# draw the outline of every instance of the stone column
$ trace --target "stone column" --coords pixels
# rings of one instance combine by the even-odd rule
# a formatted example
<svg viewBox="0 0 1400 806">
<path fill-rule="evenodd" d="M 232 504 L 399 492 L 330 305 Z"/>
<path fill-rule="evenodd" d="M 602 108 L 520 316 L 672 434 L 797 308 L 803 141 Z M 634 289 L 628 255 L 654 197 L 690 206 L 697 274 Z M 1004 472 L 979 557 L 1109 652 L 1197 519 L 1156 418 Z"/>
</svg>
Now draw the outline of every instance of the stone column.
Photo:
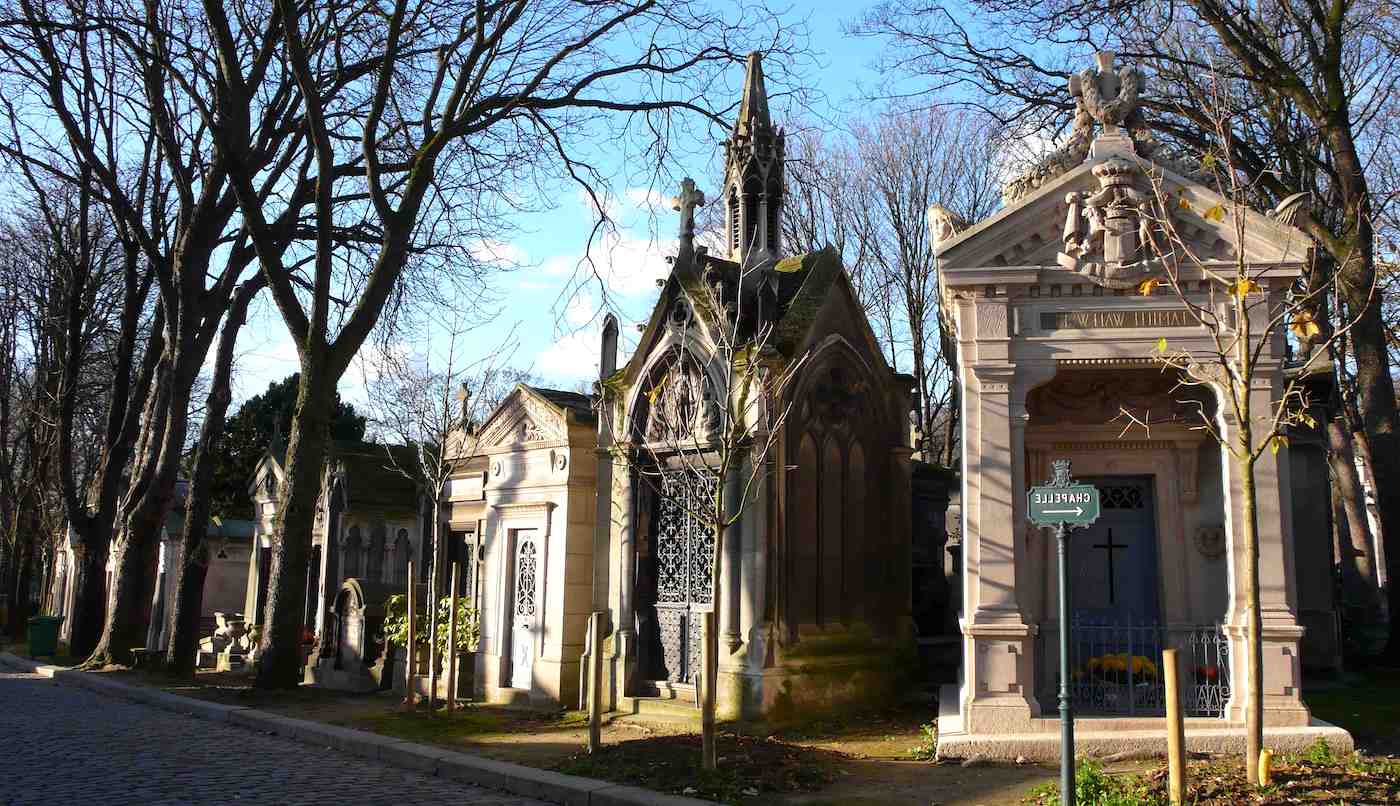
<svg viewBox="0 0 1400 806">
<path fill-rule="evenodd" d="M 1012 312 L 1004 288 L 959 300 L 960 355 L 963 361 L 964 433 L 964 616 L 961 623 L 965 643 L 961 700 L 964 732 L 1025 732 L 1040 709 L 1033 692 L 1034 628 L 1025 622 L 1017 595 L 1018 565 L 1025 560 L 1021 526 L 1024 474 L 1023 423 L 1014 426 L 1026 389 L 1017 383 L 1016 368 L 1011 361 Z"/>
<path fill-rule="evenodd" d="M 721 654 L 722 660 L 737 651 L 742 645 L 742 635 L 740 623 L 740 590 L 745 582 L 741 567 L 741 556 L 740 543 L 746 530 L 748 518 L 740 518 L 725 532 L 721 560 L 721 568 L 716 570 L 721 583 L 723 601 L 714 603 L 718 623 L 723 625 L 722 642 L 726 651 Z M 731 469 L 727 478 L 723 479 L 726 517 L 743 512 L 742 503 L 739 499 L 743 493 L 741 478 L 747 471 L 747 462 Z"/>
<path fill-rule="evenodd" d="M 1300 699 L 1302 676 L 1299 647 L 1303 631 L 1296 620 L 1291 509 L 1288 505 L 1289 471 L 1287 450 L 1275 452 L 1266 449 L 1254 465 L 1259 546 L 1261 629 L 1264 678 L 1263 683 L 1265 723 L 1271 726 L 1296 726 L 1308 724 L 1308 711 Z M 1248 615 L 1245 588 L 1245 556 L 1242 476 L 1237 462 L 1228 454 L 1230 500 L 1227 507 L 1231 541 L 1229 555 L 1230 601 L 1225 630 L 1231 645 L 1232 698 L 1226 710 L 1230 718 L 1243 721 L 1247 686 L 1248 651 L 1247 638 Z M 1250 409 L 1261 426 L 1281 395 L 1282 373 L 1260 366 L 1250 393 Z M 1228 439 L 1237 439 L 1238 424 L 1226 409 L 1225 417 Z"/>
<path fill-rule="evenodd" d="M 632 469 L 625 458 L 614 456 L 611 516 L 611 530 L 612 560 L 616 563 L 615 612 L 617 621 L 614 627 L 614 636 L 609 665 L 613 670 L 613 679 L 609 694 L 614 706 L 617 698 L 623 696 L 636 667 L 636 630 L 634 608 L 635 560 L 635 536 L 633 532 L 635 501 Z"/>
</svg>

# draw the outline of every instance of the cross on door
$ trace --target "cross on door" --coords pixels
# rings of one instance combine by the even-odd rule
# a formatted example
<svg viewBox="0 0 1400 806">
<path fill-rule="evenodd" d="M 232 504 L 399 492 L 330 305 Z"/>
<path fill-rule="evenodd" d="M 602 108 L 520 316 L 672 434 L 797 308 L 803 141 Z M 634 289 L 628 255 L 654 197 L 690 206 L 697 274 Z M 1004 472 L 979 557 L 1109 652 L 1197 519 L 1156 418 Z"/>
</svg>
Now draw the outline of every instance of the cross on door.
<svg viewBox="0 0 1400 806">
<path fill-rule="evenodd" d="M 1108 588 L 1110 605 L 1115 603 L 1116 597 L 1115 591 L 1114 550 L 1127 548 L 1129 544 L 1113 543 L 1113 530 L 1109 527 L 1106 542 L 1092 545 L 1093 548 L 1106 550 L 1108 569 Z"/>
</svg>

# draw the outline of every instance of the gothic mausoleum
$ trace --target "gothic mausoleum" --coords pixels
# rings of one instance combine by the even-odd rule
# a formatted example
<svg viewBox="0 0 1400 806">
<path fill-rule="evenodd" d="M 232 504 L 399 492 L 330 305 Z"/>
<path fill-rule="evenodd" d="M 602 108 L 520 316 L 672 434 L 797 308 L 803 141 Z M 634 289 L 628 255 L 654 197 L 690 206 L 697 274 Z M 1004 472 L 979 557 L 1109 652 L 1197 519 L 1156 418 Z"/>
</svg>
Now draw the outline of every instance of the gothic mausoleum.
<svg viewBox="0 0 1400 806">
<path fill-rule="evenodd" d="M 605 644 L 605 705 L 634 713 L 667 698 L 693 704 L 700 663 L 703 613 L 714 612 L 719 641 L 717 698 L 720 718 L 775 716 L 887 696 L 913 663 L 910 564 L 910 380 L 888 366 L 835 251 L 786 256 L 779 238 L 783 201 L 784 134 L 771 120 L 759 56 L 750 56 L 743 98 L 726 151 L 726 175 L 718 200 L 725 220 L 724 241 L 714 252 L 694 242 L 694 210 L 706 199 L 688 180 L 675 204 L 681 215 L 680 248 L 635 353 L 616 371 L 616 333 L 605 336 L 601 446 L 613 457 L 600 476 L 599 534 L 606 542 L 606 562 L 594 576 L 596 603 L 610 614 L 612 632 Z M 716 538 L 696 512 L 714 493 L 722 484 L 738 521 L 726 531 L 718 564 L 711 562 Z M 715 470 L 725 411 L 735 411 L 746 434 L 742 457 L 722 479 Z M 727 355 L 758 366 L 726 368 Z"/>
</svg>

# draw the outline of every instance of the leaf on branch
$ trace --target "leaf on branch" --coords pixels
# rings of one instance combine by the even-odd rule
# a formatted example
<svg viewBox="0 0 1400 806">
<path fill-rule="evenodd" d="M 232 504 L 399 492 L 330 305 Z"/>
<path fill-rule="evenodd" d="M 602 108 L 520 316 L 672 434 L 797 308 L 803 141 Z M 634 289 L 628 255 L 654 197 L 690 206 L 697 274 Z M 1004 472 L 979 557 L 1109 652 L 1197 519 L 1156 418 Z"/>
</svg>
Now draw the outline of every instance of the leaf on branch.
<svg viewBox="0 0 1400 806">
<path fill-rule="evenodd" d="M 1217 203 L 1204 211 L 1202 215 L 1205 219 L 1217 222 L 1222 222 L 1225 217 L 1226 211 L 1222 203 Z"/>
<path fill-rule="evenodd" d="M 780 273 L 794 273 L 800 271 L 802 266 L 802 256 L 792 256 L 778 261 L 775 265 L 774 270 Z"/>
<path fill-rule="evenodd" d="M 1143 296 L 1150 296 L 1157 286 L 1161 284 L 1161 280 L 1154 278 L 1150 278 L 1141 282 L 1138 286 L 1139 293 Z"/>
<path fill-rule="evenodd" d="M 1293 315 L 1290 328 L 1296 337 L 1303 342 L 1309 342 L 1321 333 L 1321 328 L 1317 323 L 1312 311 L 1304 309 L 1297 312 Z"/>
<path fill-rule="evenodd" d="M 1207 151 L 1203 156 L 1201 160 L 1201 167 L 1203 171 L 1210 171 L 1215 167 L 1216 161 L 1215 155 L 1211 152 Z"/>
<path fill-rule="evenodd" d="M 1231 294 L 1242 300 L 1250 293 L 1260 292 L 1261 288 L 1256 282 L 1250 279 L 1244 279 L 1230 284 L 1228 289 Z"/>
<path fill-rule="evenodd" d="M 1168 347 L 1168 343 L 1166 337 L 1159 337 L 1156 343 L 1156 349 L 1159 354 L 1165 354 Z"/>
<path fill-rule="evenodd" d="M 1271 453 L 1276 455 L 1281 448 L 1286 448 L 1288 445 L 1288 441 L 1287 437 L 1280 435 L 1274 437 L 1270 442 L 1270 449 Z"/>
<path fill-rule="evenodd" d="M 1179 196 L 1178 201 L 1178 207 L 1183 210 L 1188 210 L 1188 211 L 1192 209 L 1191 205 L 1187 199 L 1183 196 Z"/>
</svg>

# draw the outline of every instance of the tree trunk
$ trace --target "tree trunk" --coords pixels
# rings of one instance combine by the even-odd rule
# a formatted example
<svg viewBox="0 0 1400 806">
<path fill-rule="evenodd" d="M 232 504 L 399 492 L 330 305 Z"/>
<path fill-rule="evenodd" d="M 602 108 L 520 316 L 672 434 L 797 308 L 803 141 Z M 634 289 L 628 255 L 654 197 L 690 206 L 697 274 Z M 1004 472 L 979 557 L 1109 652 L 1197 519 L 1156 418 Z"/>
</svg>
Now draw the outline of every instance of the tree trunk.
<svg viewBox="0 0 1400 806">
<path fill-rule="evenodd" d="M 105 577 L 106 573 L 107 549 L 106 541 L 101 541 L 101 549 L 93 549 L 94 542 L 89 538 L 81 538 L 75 542 L 73 567 L 70 572 L 70 583 L 74 592 L 72 610 L 66 615 L 70 622 L 70 655 L 74 657 L 85 657 L 93 651 L 101 636 L 106 597 Z"/>
<path fill-rule="evenodd" d="M 430 716 L 436 708 L 439 657 L 437 649 L 438 621 L 438 604 L 441 588 L 439 582 L 442 566 L 442 531 L 439 510 L 440 493 L 431 508 L 433 518 L 431 543 L 432 551 L 427 598 L 428 602 L 429 665 L 428 672 L 428 702 Z"/>
<path fill-rule="evenodd" d="M 1348 288 L 1349 296 L 1361 298 L 1347 300 L 1354 311 L 1366 306 L 1350 333 L 1356 366 L 1357 401 L 1366 431 L 1381 537 L 1385 542 L 1387 580 L 1400 580 L 1400 532 L 1400 496 L 1393 493 L 1400 488 L 1400 441 L 1395 428 L 1395 390 L 1391 377 L 1378 296 L 1368 301 L 1368 289 L 1357 293 Z M 1391 618 L 1386 655 L 1391 662 L 1400 662 L 1400 619 Z M 1400 585 L 1387 584 L 1389 612 L 1400 613 Z"/>
<path fill-rule="evenodd" d="M 1242 479 L 1242 506 L 1246 568 L 1247 654 L 1246 733 L 1247 741 L 1245 763 L 1249 784 L 1259 785 L 1258 764 L 1263 745 L 1262 624 L 1260 604 L 1259 540 L 1257 518 L 1257 495 L 1253 459 L 1239 459 L 1238 464 Z M 1247 446 L 1250 438 L 1246 436 L 1242 439 Z"/>
<path fill-rule="evenodd" d="M 124 518 L 113 557 L 112 587 L 108 597 L 109 607 L 102 637 L 84 666 L 97 669 L 108 664 L 130 664 L 131 649 L 145 647 L 149 616 L 147 609 L 154 597 L 156 582 L 155 569 L 162 527 L 172 504 L 179 463 L 183 450 L 192 377 L 187 378 L 183 372 L 171 372 L 161 376 L 163 388 L 152 390 L 154 405 L 147 410 L 159 408 L 159 421 L 149 431 L 143 455 L 156 464 L 150 471 L 138 464 L 132 484 L 138 496 Z"/>
<path fill-rule="evenodd" d="M 12 566 L 12 594 L 9 618 L 9 635 L 14 642 L 21 642 L 25 639 L 27 628 L 27 621 L 31 614 L 30 583 L 33 553 L 32 547 L 28 545 L 26 540 L 19 538 L 14 543 Z"/>
<path fill-rule="evenodd" d="M 255 687 L 267 689 L 297 687 L 302 678 L 300 649 L 306 604 L 307 565 L 328 442 L 329 420 L 336 383 L 324 365 L 303 360 L 286 461 L 286 479 L 281 493 L 279 510 L 272 542 L 267 596 Z"/>
<path fill-rule="evenodd" d="M 1331 472 L 1333 493 L 1342 517 L 1335 523 L 1338 534 L 1337 548 L 1340 567 L 1343 611 L 1347 616 L 1349 644 L 1357 647 L 1362 655 L 1371 655 L 1374 648 L 1368 646 L 1367 636 L 1383 628 L 1385 617 L 1374 554 L 1372 535 L 1353 446 L 1353 436 L 1349 431 L 1345 416 L 1336 416 L 1327 423 L 1328 461 Z"/>
<path fill-rule="evenodd" d="M 211 486 L 219 437 L 223 429 L 231 397 L 230 382 L 236 339 L 245 319 L 248 305 L 264 282 L 259 275 L 239 288 L 222 329 L 206 409 L 187 495 L 185 520 L 170 620 L 171 629 L 166 664 L 167 671 L 173 675 L 193 677 L 195 670 L 199 626 L 209 559 L 207 532 L 212 499 Z"/>
</svg>

